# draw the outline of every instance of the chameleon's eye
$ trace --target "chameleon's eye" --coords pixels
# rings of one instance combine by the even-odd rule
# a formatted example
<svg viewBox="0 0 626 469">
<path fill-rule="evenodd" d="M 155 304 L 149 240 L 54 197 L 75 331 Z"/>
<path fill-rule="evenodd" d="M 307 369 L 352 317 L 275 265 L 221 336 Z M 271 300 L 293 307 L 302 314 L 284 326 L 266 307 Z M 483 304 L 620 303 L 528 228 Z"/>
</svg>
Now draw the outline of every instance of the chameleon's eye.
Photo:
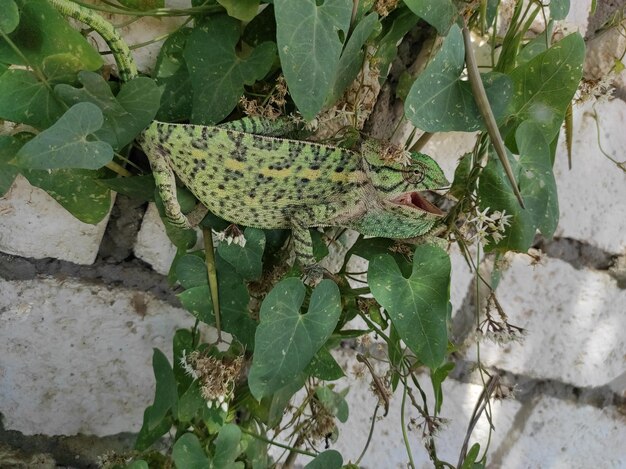
<svg viewBox="0 0 626 469">
<path fill-rule="evenodd" d="M 421 183 L 424 179 L 425 174 L 423 173 L 425 172 L 420 169 L 413 169 L 415 170 L 410 170 L 403 172 L 403 176 L 405 180 L 411 184 L 417 184 Z"/>
</svg>

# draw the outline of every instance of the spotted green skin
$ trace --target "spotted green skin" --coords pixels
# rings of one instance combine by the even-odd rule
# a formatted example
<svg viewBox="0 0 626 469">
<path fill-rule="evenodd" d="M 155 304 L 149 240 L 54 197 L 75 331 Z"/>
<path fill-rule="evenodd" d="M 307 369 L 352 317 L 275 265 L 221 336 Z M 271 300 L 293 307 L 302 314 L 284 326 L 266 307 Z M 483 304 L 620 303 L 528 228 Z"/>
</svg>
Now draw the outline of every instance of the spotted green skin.
<svg viewBox="0 0 626 469">
<path fill-rule="evenodd" d="M 394 238 L 409 238 L 425 235 L 441 216 L 391 201 L 404 193 L 440 187 L 448 183 L 439 167 L 429 156 L 413 153 L 410 165 L 381 160 L 379 143 L 367 140 L 359 152 L 311 142 L 276 137 L 294 130 L 294 124 L 288 120 L 271 122 L 258 119 L 244 119 L 220 126 L 207 126 L 153 122 L 142 134 L 140 142 L 149 159 L 169 219 L 176 225 L 188 227 L 190 223 L 181 212 L 176 199 L 175 176 L 212 212 L 229 222 L 263 229 L 292 228 L 297 258 L 307 271 L 317 271 L 309 228 L 323 226 L 338 226 L 353 229 L 367 235 Z"/>
</svg>

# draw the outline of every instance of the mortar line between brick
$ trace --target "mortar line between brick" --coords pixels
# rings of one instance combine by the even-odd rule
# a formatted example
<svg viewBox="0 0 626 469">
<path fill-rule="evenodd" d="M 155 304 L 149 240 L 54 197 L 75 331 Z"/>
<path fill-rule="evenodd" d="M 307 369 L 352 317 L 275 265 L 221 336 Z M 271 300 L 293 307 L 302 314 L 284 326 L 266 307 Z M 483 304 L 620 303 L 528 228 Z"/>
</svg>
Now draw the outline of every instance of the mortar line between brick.
<svg viewBox="0 0 626 469">
<path fill-rule="evenodd" d="M 175 295 L 175 291 L 169 284 L 166 276 L 157 273 L 142 261 L 136 258 L 114 263 L 98 259 L 92 265 L 81 265 L 66 261 L 52 258 L 36 259 L 7 254 L 0 252 L 0 278 L 9 281 L 30 281 L 48 277 L 60 279 L 70 278 L 85 283 L 99 285 L 110 288 L 123 288 L 129 290 L 135 290 L 147 293 L 176 307 L 181 307 Z"/>
</svg>

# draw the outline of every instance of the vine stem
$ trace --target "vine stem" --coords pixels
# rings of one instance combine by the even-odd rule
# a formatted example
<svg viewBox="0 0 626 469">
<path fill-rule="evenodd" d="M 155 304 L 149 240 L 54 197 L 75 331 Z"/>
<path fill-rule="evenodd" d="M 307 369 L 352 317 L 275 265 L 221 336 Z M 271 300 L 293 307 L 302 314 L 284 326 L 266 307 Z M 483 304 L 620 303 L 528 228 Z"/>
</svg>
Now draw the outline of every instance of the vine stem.
<svg viewBox="0 0 626 469">
<path fill-rule="evenodd" d="M 260 441 L 285 449 L 289 450 L 294 453 L 296 453 L 315 458 L 317 454 L 308 451 L 293 447 L 280 443 L 274 441 L 257 434 L 246 429 L 240 426 L 241 431 L 246 434 Z"/>
<path fill-rule="evenodd" d="M 207 275 L 213 308 L 217 333 L 217 338 L 218 342 L 222 342 L 221 329 L 221 314 L 220 309 L 218 284 L 215 260 L 214 249 L 211 228 L 202 228 L 205 253 L 205 262 L 207 269 Z"/>
<path fill-rule="evenodd" d="M 409 459 L 409 466 L 413 469 L 415 469 L 415 466 L 409 441 L 406 429 L 405 420 L 405 410 L 407 391 L 407 386 L 405 386 L 402 398 L 401 407 L 401 425 L 403 438 L 406 448 Z"/>
</svg>

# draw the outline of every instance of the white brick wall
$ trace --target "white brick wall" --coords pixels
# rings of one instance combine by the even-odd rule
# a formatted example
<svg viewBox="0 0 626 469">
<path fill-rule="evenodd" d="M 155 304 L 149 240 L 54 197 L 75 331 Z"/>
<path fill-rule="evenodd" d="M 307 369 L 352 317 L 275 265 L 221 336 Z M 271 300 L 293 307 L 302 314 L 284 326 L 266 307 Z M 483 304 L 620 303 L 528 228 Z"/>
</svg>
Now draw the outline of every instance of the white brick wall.
<svg viewBox="0 0 626 469">
<path fill-rule="evenodd" d="M 152 348 L 157 346 L 169 356 L 174 329 L 193 324 L 191 315 L 143 292 L 69 279 L 38 277 L 22 281 L 0 280 L 0 410 L 5 428 L 26 434 L 69 435 L 80 433 L 102 436 L 140 428 L 143 410 L 153 397 Z M 574 268 L 559 259 L 547 258 L 538 266 L 529 266 L 527 257 L 518 254 L 504 275 L 497 294 L 512 323 L 527 328 L 526 343 L 499 347 L 486 342 L 481 345 L 482 363 L 534 382 L 548 381 L 552 394 L 543 387 L 529 397 L 493 404 L 495 428 L 489 455 L 490 467 L 533 468 L 625 467 L 626 455 L 623 449 L 626 433 L 623 416 L 611 405 L 595 407 L 576 401 L 575 396 L 557 397 L 559 390 L 583 387 L 592 393 L 606 385 L 619 396 L 626 396 L 625 360 L 626 352 L 626 293 L 607 272 Z M 615 159 L 624 160 L 626 103 L 617 100 L 609 103 L 575 108 L 573 169 L 569 172 L 563 142 L 559 146 L 555 167 L 561 207 L 561 221 L 556 235 L 595 246 L 615 255 L 626 255 L 626 175 L 600 153 L 592 112 L 596 110 L 602 126 L 600 138 L 606 151 Z M 94 262 L 107 220 L 93 227 L 76 221 L 43 192 L 19 178 L 8 196 L 0 200 L 0 251 L 30 258 L 52 257 L 83 265 Z M 444 383 L 445 399 L 442 416 L 451 420 L 440 432 L 437 443 L 441 457 L 455 464 L 471 411 L 482 388 L 472 373 L 462 380 L 450 379 Z M 394 396 L 389 416 L 377 422 L 374 440 L 363 462 L 365 467 L 406 467 L 407 460 L 399 424 L 400 395 Z M 337 447 L 348 460 L 357 458 L 365 440 L 375 400 L 366 381 L 356 381 L 348 396 L 351 415 L 348 426 L 343 426 Z M 148 209 L 135 246 L 135 254 L 159 273 L 166 273 L 175 251 L 163 234 L 155 209 Z M 471 146 L 471 137 L 445 135 L 431 140 L 427 151 L 440 156 L 449 178 L 458 157 Z M 456 311 L 473 285 L 471 274 L 458 252 L 453 250 L 452 301 Z M 573 2 L 568 20 L 572 28 L 584 31 L 591 1 Z M 417 432 L 409 434 L 417 467 L 431 467 Z M 486 442 L 487 423 L 483 418 L 476 429 L 472 441 Z M 350 351 L 339 356 L 349 372 L 355 358 Z M 468 346 L 463 359 L 475 360 L 475 348 Z M 431 393 L 427 379 L 423 380 L 426 392 Z"/>
</svg>

